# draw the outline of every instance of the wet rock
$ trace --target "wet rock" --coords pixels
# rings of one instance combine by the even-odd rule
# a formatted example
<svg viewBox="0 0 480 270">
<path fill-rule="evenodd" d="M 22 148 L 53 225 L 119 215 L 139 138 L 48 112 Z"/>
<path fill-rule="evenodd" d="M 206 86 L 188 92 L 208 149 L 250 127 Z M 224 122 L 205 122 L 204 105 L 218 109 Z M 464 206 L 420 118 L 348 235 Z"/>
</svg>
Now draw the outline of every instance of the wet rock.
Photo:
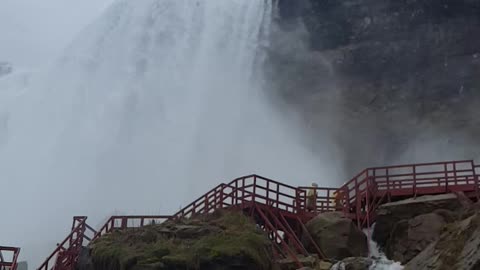
<svg viewBox="0 0 480 270">
<path fill-rule="evenodd" d="M 328 258 L 337 259 L 342 259 L 347 257 L 362 256 L 367 256 L 368 252 L 367 239 L 363 232 L 358 229 L 352 220 L 347 218 L 340 212 L 333 212 L 329 213 L 322 213 L 307 223 L 306 226 L 313 239 Z M 313 252 L 311 245 L 305 236 L 303 237 L 305 246 Z"/>
<path fill-rule="evenodd" d="M 342 260 L 332 267 L 333 270 L 369 270 L 373 263 L 373 260 L 369 258 L 361 257 L 350 257 Z"/>
<path fill-rule="evenodd" d="M 456 223 L 447 225 L 444 231 L 438 240 L 431 244 L 405 266 L 405 270 L 444 270 L 451 269 L 474 270 L 480 269 L 480 240 L 480 216 L 477 214 Z"/>
<path fill-rule="evenodd" d="M 307 257 L 300 255 L 299 254 L 297 258 L 305 268 L 300 268 L 302 269 L 311 269 L 316 267 L 319 262 L 318 257 L 314 256 L 307 256 Z M 298 268 L 297 263 L 296 261 L 291 259 L 292 258 L 287 258 L 285 259 L 281 259 L 276 261 L 280 269 L 285 270 L 293 270 Z"/>
<path fill-rule="evenodd" d="M 389 240 L 386 246 L 386 254 L 389 258 L 402 263 L 406 263 L 426 248 L 431 243 L 439 239 L 443 229 L 447 222 L 444 217 L 436 213 L 430 213 L 428 214 L 419 215 L 409 220 L 402 220 L 396 223 L 393 229 Z"/>
<path fill-rule="evenodd" d="M 419 215 L 436 212 L 448 221 L 453 219 L 455 217 L 448 217 L 448 211 L 456 211 L 463 208 L 455 194 L 442 194 L 444 195 L 423 196 L 385 204 L 380 206 L 377 212 L 377 219 L 373 234 L 373 240 L 377 242 L 379 246 L 385 248 L 395 227 L 397 227 L 397 223 L 401 222 L 398 226 L 399 231 L 407 226 L 405 222 Z M 437 212 L 441 209 L 448 210 L 447 212 Z"/>
<path fill-rule="evenodd" d="M 317 269 L 318 270 L 330 270 L 331 266 L 332 268 L 332 263 L 325 261 L 320 261 L 318 266 Z"/>
</svg>

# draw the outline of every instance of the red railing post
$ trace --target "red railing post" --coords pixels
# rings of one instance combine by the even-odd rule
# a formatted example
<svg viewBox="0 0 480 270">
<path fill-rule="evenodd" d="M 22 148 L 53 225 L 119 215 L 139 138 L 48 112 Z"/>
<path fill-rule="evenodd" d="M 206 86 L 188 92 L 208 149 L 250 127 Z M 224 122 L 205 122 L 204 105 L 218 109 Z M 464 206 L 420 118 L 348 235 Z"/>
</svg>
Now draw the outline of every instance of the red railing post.
<svg viewBox="0 0 480 270">
<path fill-rule="evenodd" d="M 413 183 L 413 193 L 415 198 L 417 194 L 417 186 L 416 186 L 417 184 L 416 179 L 417 181 L 416 166 L 417 165 L 413 165 L 413 178 L 414 176 Z"/>
<path fill-rule="evenodd" d="M 224 206 L 224 195 L 226 186 L 222 186 L 220 194 L 220 198 L 221 208 L 225 207 Z"/>
<path fill-rule="evenodd" d="M 235 190 L 233 191 L 234 193 L 232 197 L 232 206 L 237 205 L 238 203 L 238 181 L 239 180 L 235 181 Z M 244 187 L 244 178 L 242 178 L 243 185 Z M 243 192 L 242 194 L 242 198 L 244 196 Z"/>
<path fill-rule="evenodd" d="M 256 201 L 256 193 L 257 181 L 257 177 L 256 175 L 252 176 L 254 177 L 253 189 L 252 200 L 254 204 Z"/>
<path fill-rule="evenodd" d="M 270 205 L 270 199 L 269 195 L 270 187 L 270 181 L 267 180 L 266 183 L 266 204 L 269 205 Z"/>
<path fill-rule="evenodd" d="M 445 178 L 445 192 L 447 192 L 448 188 L 448 180 L 449 176 L 448 169 L 448 163 L 445 162 L 444 164 Z"/>
<path fill-rule="evenodd" d="M 361 218 L 360 213 L 361 201 L 359 200 L 359 196 L 358 177 L 356 177 L 355 180 L 355 210 L 357 222 L 357 226 L 360 227 L 360 222 Z"/>
<path fill-rule="evenodd" d="M 204 204 L 205 209 L 205 213 L 208 213 L 209 211 L 209 200 L 208 195 L 205 195 Z"/>
<path fill-rule="evenodd" d="M 276 186 L 276 206 L 278 209 L 279 205 L 279 191 L 280 193 L 279 187 L 280 187 L 278 183 Z M 294 191 L 297 192 L 297 189 Z M 293 212 L 293 209 L 292 210 Z"/>
<path fill-rule="evenodd" d="M 454 179 L 455 186 L 456 185 L 458 185 L 457 176 L 457 168 L 456 164 L 458 163 L 454 162 L 453 163 Z"/>
<path fill-rule="evenodd" d="M 387 168 L 386 171 L 386 177 L 387 189 L 387 193 L 391 192 L 390 191 L 390 181 L 389 172 L 389 168 Z"/>
</svg>

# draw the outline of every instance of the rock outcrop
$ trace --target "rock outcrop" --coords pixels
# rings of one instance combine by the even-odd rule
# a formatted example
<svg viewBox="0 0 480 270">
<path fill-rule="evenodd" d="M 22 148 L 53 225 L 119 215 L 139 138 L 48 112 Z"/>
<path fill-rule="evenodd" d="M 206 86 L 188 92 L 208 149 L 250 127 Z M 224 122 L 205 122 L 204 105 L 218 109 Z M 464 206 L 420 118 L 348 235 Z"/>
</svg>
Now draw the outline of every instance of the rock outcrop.
<svg viewBox="0 0 480 270">
<path fill-rule="evenodd" d="M 333 259 L 343 259 L 347 257 L 360 257 L 368 255 L 368 250 L 367 239 L 364 233 L 357 228 L 352 220 L 344 217 L 343 213 L 337 212 L 333 212 L 329 213 L 324 213 L 320 214 L 306 224 L 307 229 L 314 240 L 327 257 Z M 310 242 L 304 236 L 304 245 L 313 252 Z"/>
<path fill-rule="evenodd" d="M 386 246 L 387 248 L 385 254 L 390 258 L 403 264 L 408 262 L 426 248 L 431 243 L 439 239 L 440 236 L 444 227 L 448 221 L 441 215 L 437 213 L 429 213 L 420 215 L 419 215 L 409 220 L 402 220 L 396 223 L 391 233 L 390 238 Z"/>
<path fill-rule="evenodd" d="M 393 231 L 396 230 L 395 234 L 399 235 L 403 235 L 406 229 L 413 233 L 412 237 L 417 237 L 414 232 L 419 224 L 426 227 L 417 228 L 420 230 L 429 231 L 428 225 L 421 222 L 430 218 L 440 220 L 446 221 L 441 223 L 451 222 L 454 218 L 449 211 L 455 211 L 463 207 L 455 194 L 444 194 L 446 195 L 423 196 L 385 204 L 380 206 L 377 212 L 377 216 L 375 228 L 373 234 L 373 240 L 377 242 L 382 247 L 389 251 L 389 245 L 393 246 L 397 245 L 394 241 L 389 241 Z M 425 216 L 412 221 L 417 216 L 431 213 L 435 212 L 436 216 Z M 432 225 L 432 230 L 437 231 L 436 225 Z M 448 211 L 439 211 L 439 209 L 443 209 Z M 398 245 L 403 246 L 402 243 Z"/>
<path fill-rule="evenodd" d="M 332 270 L 369 270 L 370 268 L 373 264 L 373 260 L 369 258 L 361 257 L 350 257 L 344 259 L 336 264 L 332 267 Z"/>
<path fill-rule="evenodd" d="M 271 243 L 263 232 L 249 219 L 240 213 L 224 212 L 205 217 L 148 226 L 130 230 L 116 231 L 101 238 L 91 244 L 91 256 L 83 256 L 79 265 L 79 270 L 115 270 L 120 269 L 124 270 L 171 269 L 214 269 L 218 270 L 239 269 L 255 269 L 262 270 L 271 269 L 273 261 Z"/>
<path fill-rule="evenodd" d="M 445 229 L 439 240 L 431 244 L 418 255 L 414 258 L 406 265 L 405 270 L 432 270 L 430 269 L 441 270 L 459 269 L 466 270 L 475 270 L 480 269 L 480 240 L 480 215 L 476 214 L 466 219 L 449 225 Z"/>
</svg>

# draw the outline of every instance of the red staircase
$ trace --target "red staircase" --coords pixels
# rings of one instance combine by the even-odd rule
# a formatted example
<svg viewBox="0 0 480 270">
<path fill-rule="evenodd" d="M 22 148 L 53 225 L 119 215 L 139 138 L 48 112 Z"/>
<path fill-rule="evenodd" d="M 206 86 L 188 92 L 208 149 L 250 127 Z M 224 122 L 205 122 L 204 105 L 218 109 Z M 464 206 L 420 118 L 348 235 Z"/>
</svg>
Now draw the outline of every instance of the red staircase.
<svg viewBox="0 0 480 270">
<path fill-rule="evenodd" d="M 217 209 L 229 209 L 241 211 L 251 216 L 260 227 L 266 232 L 273 243 L 275 255 L 279 258 L 291 258 L 301 267 L 298 255 L 309 255 L 307 251 L 300 240 L 304 236 L 313 244 L 315 251 L 320 258 L 325 257 L 319 247 L 315 244 L 305 228 L 304 224 L 319 213 L 333 211 L 343 211 L 345 215 L 356 221 L 360 228 L 368 227 L 376 220 L 375 212 L 378 206 L 384 203 L 422 195 L 462 192 L 472 199 L 478 200 L 480 166 L 471 160 L 428 163 L 370 168 L 364 170 L 339 188 L 314 187 L 294 187 L 257 175 L 250 175 L 237 178 L 226 184 L 220 184 L 172 216 L 112 216 L 98 232 L 86 224 L 86 217 L 75 217 L 70 235 L 59 245 L 38 270 L 50 270 L 49 265 L 56 270 L 72 270 L 78 259 L 81 247 L 113 230 L 144 226 L 153 220 L 157 224 L 169 219 L 180 219 L 213 212 Z M 315 189 L 313 209 L 307 209 L 307 194 L 310 189 Z M 336 199 L 334 194 L 336 192 L 340 194 Z"/>
<path fill-rule="evenodd" d="M 17 268 L 17 262 L 20 251 L 20 248 L 14 247 L 0 246 L 0 270 L 16 270 Z"/>
<path fill-rule="evenodd" d="M 43 263 L 38 269 L 41 270 L 59 269 L 60 270 L 73 270 L 80 254 L 81 248 L 89 242 L 92 238 L 96 231 L 86 223 L 87 217 L 83 216 L 77 216 L 73 218 L 72 228 L 70 234 L 60 243 L 52 253 Z"/>
</svg>

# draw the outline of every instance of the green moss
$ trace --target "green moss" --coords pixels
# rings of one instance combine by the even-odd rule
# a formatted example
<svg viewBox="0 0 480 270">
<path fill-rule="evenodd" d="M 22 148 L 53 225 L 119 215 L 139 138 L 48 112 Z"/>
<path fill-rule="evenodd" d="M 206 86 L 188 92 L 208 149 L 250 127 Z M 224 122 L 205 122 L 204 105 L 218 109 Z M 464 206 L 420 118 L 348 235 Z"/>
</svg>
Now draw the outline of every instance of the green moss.
<svg viewBox="0 0 480 270">
<path fill-rule="evenodd" d="M 198 269 L 201 264 L 226 261 L 235 258 L 249 261 L 263 269 L 268 269 L 271 263 L 271 243 L 261 230 L 257 229 L 255 224 L 247 217 L 240 213 L 225 211 L 206 216 L 199 217 L 189 220 L 184 220 L 174 223 L 167 223 L 139 229 L 112 233 L 98 240 L 92 244 L 93 252 L 92 252 L 94 263 L 104 266 L 108 269 L 116 269 L 127 270 L 134 265 L 150 265 L 159 263 L 168 266 L 183 266 L 189 269 Z M 203 234 L 194 238 L 176 238 L 175 226 L 187 226 L 193 226 L 206 227 L 211 229 L 210 233 Z M 172 233 L 164 233 L 170 231 Z"/>
</svg>

